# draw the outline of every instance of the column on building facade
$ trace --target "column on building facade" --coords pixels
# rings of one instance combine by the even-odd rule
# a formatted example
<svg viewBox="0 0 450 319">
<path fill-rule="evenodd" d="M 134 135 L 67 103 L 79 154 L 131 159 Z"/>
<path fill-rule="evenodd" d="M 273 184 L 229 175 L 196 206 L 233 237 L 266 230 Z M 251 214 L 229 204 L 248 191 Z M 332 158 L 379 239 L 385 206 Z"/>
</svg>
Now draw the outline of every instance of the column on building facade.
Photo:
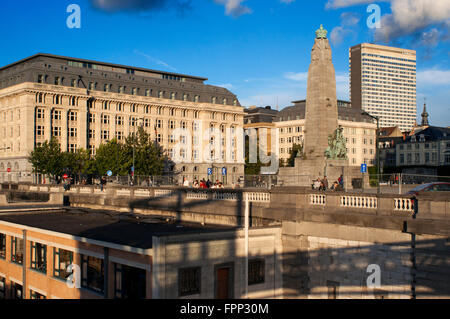
<svg viewBox="0 0 450 319">
<path fill-rule="evenodd" d="M 68 109 L 61 109 L 61 121 L 62 125 L 61 130 L 61 151 L 65 152 L 66 151 L 68 150 L 68 140 L 69 136 L 68 127 L 68 112 L 70 112 L 70 110 Z"/>
<path fill-rule="evenodd" d="M 76 102 L 78 106 L 77 131 L 77 149 L 87 149 L 88 147 L 87 138 L 88 140 L 88 124 L 87 101 L 86 99 L 80 99 L 76 98 Z"/>
<path fill-rule="evenodd" d="M 45 124 L 44 126 L 44 134 L 45 140 L 50 141 L 52 136 L 52 113 L 53 107 L 50 107 L 44 110 L 44 113 Z"/>
</svg>

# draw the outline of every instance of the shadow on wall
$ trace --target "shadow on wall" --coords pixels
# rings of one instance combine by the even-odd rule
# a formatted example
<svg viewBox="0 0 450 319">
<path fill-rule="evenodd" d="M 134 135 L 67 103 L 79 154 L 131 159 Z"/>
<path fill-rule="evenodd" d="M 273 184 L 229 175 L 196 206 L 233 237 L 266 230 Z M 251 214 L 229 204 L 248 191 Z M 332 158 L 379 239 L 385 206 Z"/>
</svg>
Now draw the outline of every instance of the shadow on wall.
<svg viewBox="0 0 450 319">
<path fill-rule="evenodd" d="M 403 232 L 410 235 L 411 241 L 386 243 L 373 243 L 327 238 L 325 233 L 323 237 L 303 236 L 293 239 L 282 235 L 282 254 L 276 257 L 282 262 L 275 262 L 282 274 L 282 292 L 263 291 L 268 287 L 254 285 L 252 290 L 259 296 L 293 298 L 434 298 L 439 297 L 450 298 L 450 238 L 428 239 L 409 233 Z M 182 189 L 163 196 L 134 201 L 129 205 L 132 210 L 140 208 L 158 211 L 168 211 L 176 213 L 177 220 L 181 220 L 181 212 L 186 212 L 194 207 L 208 205 L 211 201 L 211 194 L 207 200 L 183 201 Z M 237 197 L 235 212 L 238 226 L 244 226 L 243 190 L 235 190 Z M 210 254 L 206 246 L 202 246 L 198 262 L 212 266 L 217 263 L 218 259 L 207 259 Z M 166 269 L 176 268 L 184 264 L 195 264 L 196 260 L 187 260 L 187 250 L 182 252 L 182 258 L 173 264 L 165 264 Z M 242 257 L 227 255 L 230 262 L 243 263 Z M 167 291 L 176 290 L 177 281 L 167 283 Z M 266 259 L 271 256 L 258 256 Z M 172 299 L 178 297 L 171 294 Z M 241 287 L 243 282 L 237 282 Z M 234 296 L 239 297 L 238 293 Z"/>
</svg>

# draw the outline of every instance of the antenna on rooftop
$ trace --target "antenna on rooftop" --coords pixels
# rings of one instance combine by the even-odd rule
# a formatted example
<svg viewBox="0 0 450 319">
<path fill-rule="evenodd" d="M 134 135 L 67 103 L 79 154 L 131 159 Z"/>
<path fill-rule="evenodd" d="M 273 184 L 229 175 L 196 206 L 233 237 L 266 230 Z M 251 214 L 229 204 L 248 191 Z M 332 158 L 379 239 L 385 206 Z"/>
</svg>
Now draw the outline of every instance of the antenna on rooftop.
<svg viewBox="0 0 450 319">
<path fill-rule="evenodd" d="M 279 111 L 278 97 L 277 95 L 276 102 L 276 110 Z"/>
</svg>

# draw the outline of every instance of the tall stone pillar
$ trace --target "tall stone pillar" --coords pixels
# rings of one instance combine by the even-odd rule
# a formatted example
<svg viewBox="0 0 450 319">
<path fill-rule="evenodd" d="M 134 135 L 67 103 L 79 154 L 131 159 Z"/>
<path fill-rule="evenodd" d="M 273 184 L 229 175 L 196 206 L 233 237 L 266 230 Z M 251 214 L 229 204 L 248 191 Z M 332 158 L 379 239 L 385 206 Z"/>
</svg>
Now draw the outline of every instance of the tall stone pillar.
<svg viewBox="0 0 450 319">
<path fill-rule="evenodd" d="M 328 136 L 332 134 L 338 126 L 338 118 L 335 71 L 332 61 L 332 54 L 329 42 L 326 36 L 327 32 L 321 25 L 320 29 L 316 31 L 316 39 L 311 54 L 311 62 L 308 73 L 306 105 L 304 151 L 306 158 L 321 161 L 325 157 L 324 153 L 328 146 Z"/>
</svg>

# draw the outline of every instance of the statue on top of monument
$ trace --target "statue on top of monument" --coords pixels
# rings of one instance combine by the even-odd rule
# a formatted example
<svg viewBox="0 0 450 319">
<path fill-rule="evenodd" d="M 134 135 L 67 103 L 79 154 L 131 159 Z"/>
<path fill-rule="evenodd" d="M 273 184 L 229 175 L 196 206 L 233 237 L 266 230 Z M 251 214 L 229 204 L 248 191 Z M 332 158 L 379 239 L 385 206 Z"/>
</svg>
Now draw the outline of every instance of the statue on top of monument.
<svg viewBox="0 0 450 319">
<path fill-rule="evenodd" d="M 342 133 L 342 127 L 338 127 L 333 134 L 334 135 L 329 135 L 328 140 L 328 147 L 325 152 L 325 156 L 328 158 L 333 159 L 346 159 L 347 157 L 346 142 L 344 137 Z"/>
<path fill-rule="evenodd" d="M 319 29 L 316 32 L 316 37 L 317 39 L 321 38 L 326 39 L 327 37 L 327 30 L 323 28 L 323 25 L 321 24 Z"/>
</svg>

